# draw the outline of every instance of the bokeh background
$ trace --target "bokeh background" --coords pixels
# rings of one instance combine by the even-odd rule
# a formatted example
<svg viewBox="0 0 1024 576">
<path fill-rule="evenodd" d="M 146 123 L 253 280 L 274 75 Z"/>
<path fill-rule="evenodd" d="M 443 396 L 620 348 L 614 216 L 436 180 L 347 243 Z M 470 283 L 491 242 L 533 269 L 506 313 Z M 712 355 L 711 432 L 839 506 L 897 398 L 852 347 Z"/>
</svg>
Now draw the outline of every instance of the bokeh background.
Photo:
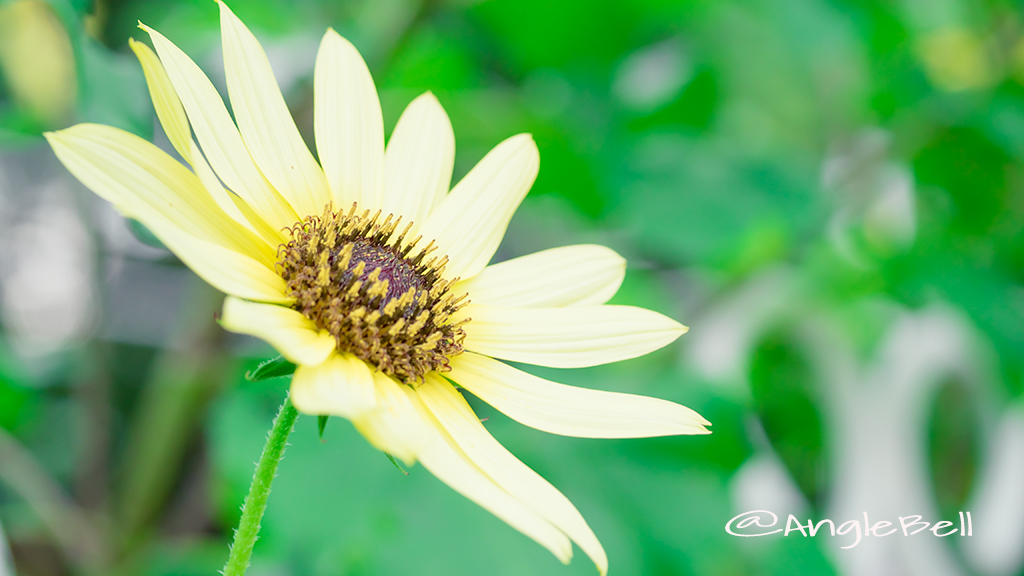
<svg viewBox="0 0 1024 576">
<path fill-rule="evenodd" d="M 627 278 L 614 302 L 654 308 L 692 327 L 680 341 L 644 358 L 592 369 L 536 371 L 569 384 L 659 396 L 694 407 L 714 423 L 712 436 L 613 441 L 560 438 L 525 428 L 474 401 L 495 436 L 573 499 L 608 550 L 613 575 L 1011 575 L 1024 573 L 1024 57 L 1024 9 L 1008 0 L 660 0 L 608 1 L 244 0 L 231 5 L 263 42 L 301 131 L 311 141 L 313 62 L 319 39 L 331 25 L 359 47 L 376 79 L 389 132 L 406 102 L 431 89 L 450 113 L 457 139 L 456 180 L 502 138 L 531 131 L 541 151 L 541 175 L 512 223 L 496 260 L 572 243 L 605 243 L 629 259 Z M 183 47 L 224 90 L 217 7 L 211 0 L 1 0 L 0 22 L 0 575 L 214 575 L 226 558 L 228 541 L 270 421 L 288 386 L 282 379 L 250 384 L 243 374 L 273 353 L 266 345 L 224 333 L 213 321 L 222 299 L 142 230 L 69 177 L 40 135 L 84 120 L 119 126 L 171 149 L 155 121 L 140 68 L 126 45 L 140 19 Z M 302 417 L 279 472 L 250 575 L 459 574 L 595 574 L 582 553 L 568 566 L 415 466 L 405 476 L 341 419 L 331 419 L 321 441 L 315 418 Z M 918 513 L 932 523 L 971 510 L 974 536 L 869 538 L 847 550 L 851 536 L 732 538 L 723 528 L 734 514 L 757 508 L 807 518 L 890 520 Z"/>
</svg>

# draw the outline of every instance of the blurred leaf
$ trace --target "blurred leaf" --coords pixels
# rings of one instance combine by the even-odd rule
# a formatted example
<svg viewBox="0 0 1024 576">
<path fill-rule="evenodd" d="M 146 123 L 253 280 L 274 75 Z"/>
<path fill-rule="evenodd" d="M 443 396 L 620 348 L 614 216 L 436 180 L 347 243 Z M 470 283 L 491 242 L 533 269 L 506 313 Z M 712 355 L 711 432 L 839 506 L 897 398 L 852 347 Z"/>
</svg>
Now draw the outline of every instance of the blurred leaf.
<svg viewBox="0 0 1024 576">
<path fill-rule="evenodd" d="M 166 246 L 153 234 L 151 230 L 139 221 L 132 218 L 126 218 L 128 227 L 135 238 L 144 244 L 156 248 L 167 250 Z"/>
<path fill-rule="evenodd" d="M 954 378 L 943 383 L 937 390 L 931 409 L 928 422 L 928 456 L 932 483 L 942 518 L 955 517 L 958 510 L 963 510 L 974 486 L 979 467 L 981 450 L 980 428 L 974 399 L 964 382 Z"/>
<path fill-rule="evenodd" d="M 88 37 L 82 36 L 78 48 L 80 93 L 78 108 L 80 120 L 118 127 L 148 139 L 152 139 L 154 124 L 154 113 L 142 72 L 137 60 L 131 55 L 113 52 Z"/>
<path fill-rule="evenodd" d="M 781 238 L 802 233 L 811 226 L 818 215 L 819 204 L 811 194 L 815 186 L 808 175 L 795 170 L 796 163 L 781 158 L 765 161 L 743 158 L 734 151 L 721 149 L 698 140 L 671 134 L 650 134 L 635 146 L 628 161 L 629 171 L 624 174 L 622 200 L 616 215 L 625 220 L 631 232 L 649 254 L 673 265 L 698 263 L 723 265 L 737 261 L 739 253 L 754 254 L 758 251 L 746 247 L 749 241 L 761 242 L 750 230 L 759 228 L 768 232 L 767 237 Z"/>
<path fill-rule="evenodd" d="M 318 430 L 320 439 L 323 440 L 324 433 L 329 417 L 328 415 L 318 415 Z"/>
<path fill-rule="evenodd" d="M 986 135 L 975 129 L 966 127 L 952 127 L 938 131 L 923 147 L 914 158 L 914 171 L 921 184 L 937 186 L 947 191 L 954 204 L 953 231 L 972 234 L 983 234 L 991 228 L 1005 211 L 1008 172 L 1010 159 L 1005 151 L 990 140 Z"/>
<path fill-rule="evenodd" d="M 825 504 L 831 478 L 828 469 L 829 457 L 821 414 L 815 402 L 816 378 L 812 368 L 800 350 L 781 331 L 765 336 L 757 346 L 751 360 L 750 379 L 752 393 L 757 414 L 772 446 L 786 466 L 800 490 L 816 509 L 821 510 Z"/>
<path fill-rule="evenodd" d="M 4 376 L 0 376 L 0 427 L 12 431 L 16 429 L 18 425 L 26 420 L 36 403 L 30 391 L 14 383 Z"/>
</svg>

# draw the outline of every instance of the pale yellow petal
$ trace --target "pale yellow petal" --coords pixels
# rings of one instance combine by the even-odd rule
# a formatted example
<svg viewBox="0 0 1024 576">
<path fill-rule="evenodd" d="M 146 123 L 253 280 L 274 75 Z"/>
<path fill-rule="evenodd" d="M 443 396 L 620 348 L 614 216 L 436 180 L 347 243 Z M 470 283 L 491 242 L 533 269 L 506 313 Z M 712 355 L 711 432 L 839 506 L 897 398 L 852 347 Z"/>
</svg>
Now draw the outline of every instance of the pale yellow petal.
<svg viewBox="0 0 1024 576">
<path fill-rule="evenodd" d="M 230 189 L 248 203 L 273 228 L 278 229 L 295 224 L 298 220 L 297 214 L 288 203 L 273 187 L 259 169 L 248 151 L 217 90 L 194 62 L 171 42 L 151 28 L 139 25 L 149 33 L 175 91 L 183 106 L 199 143 L 209 162 L 217 174 Z"/>
<path fill-rule="evenodd" d="M 711 424 L 694 411 L 684 406 L 656 398 L 568 386 L 537 377 L 490 358 L 467 352 L 451 359 L 451 372 L 446 375 L 461 386 L 518 422 L 546 432 L 568 436 L 592 438 L 632 438 L 710 433 L 703 427 Z"/>
<path fill-rule="evenodd" d="M 607 557 L 603 548 L 586 522 L 569 500 L 553 486 L 513 455 L 491 436 L 462 396 L 448 382 L 436 375 L 428 375 L 425 383 L 417 389 L 418 396 L 471 462 L 503 489 L 539 514 L 572 539 L 594 562 L 602 575 L 607 573 Z"/>
<path fill-rule="evenodd" d="M 335 339 L 327 331 L 318 329 L 315 324 L 298 311 L 286 307 L 247 301 L 231 297 L 227 297 L 224 303 L 221 325 L 229 331 L 252 335 L 267 341 L 288 360 L 299 365 L 315 366 L 323 363 L 335 349 Z"/>
<path fill-rule="evenodd" d="M 562 532 L 522 502 L 501 488 L 474 464 L 443 429 L 409 386 L 400 384 L 378 372 L 374 376 L 382 408 L 355 421 L 356 427 L 377 447 L 401 458 L 408 463 L 418 460 L 433 474 L 451 487 L 548 549 L 563 562 L 568 562 L 572 555 L 571 542 Z"/>
<path fill-rule="evenodd" d="M 523 502 L 506 491 L 480 470 L 418 400 L 415 393 L 410 390 L 406 393 L 411 397 L 421 416 L 429 421 L 427 439 L 417 455 L 421 464 L 437 477 L 451 487 L 549 550 L 565 564 L 572 559 L 572 544 L 564 533 Z"/>
<path fill-rule="evenodd" d="M 212 199 L 197 176 L 150 142 L 113 127 L 90 124 L 80 124 L 67 129 L 46 135 L 57 156 L 80 181 L 99 195 L 150 227 L 171 225 L 198 239 L 219 244 L 234 251 L 245 254 L 267 265 L 273 265 L 275 258 L 274 250 L 224 213 Z"/>
<path fill-rule="evenodd" d="M 266 243 L 274 255 L 277 249 L 284 239 L 281 232 L 272 228 L 247 204 L 237 196 L 224 189 L 194 140 L 190 140 L 191 150 L 190 161 L 196 174 L 210 195 L 221 209 L 234 220 L 254 233 Z"/>
<path fill-rule="evenodd" d="M 488 266 L 479 274 L 468 280 L 457 283 L 455 293 L 467 292 L 472 303 L 479 305 L 514 307 L 554 307 L 604 304 L 616 293 L 625 275 L 626 261 L 611 249 L 597 245 L 576 245 L 551 249 Z"/>
<path fill-rule="evenodd" d="M 415 463 L 419 454 L 430 439 L 430 429 L 414 407 L 405 391 L 406 385 L 400 384 L 382 372 L 377 371 L 372 374 L 379 409 L 367 413 L 352 422 L 373 446 L 400 459 L 408 465 Z"/>
<path fill-rule="evenodd" d="M 289 112 L 268 60 L 261 46 L 254 36 L 223 2 L 219 2 L 226 82 L 236 122 L 246 146 L 259 168 L 280 194 L 284 196 L 300 216 L 322 213 L 331 196 L 323 172 L 304 143 Z"/>
<path fill-rule="evenodd" d="M 191 131 L 186 114 L 157 55 L 146 45 L 129 38 L 129 44 L 139 60 L 142 67 L 156 114 L 170 142 L 181 156 L 187 161 L 191 163 Z"/>
<path fill-rule="evenodd" d="M 161 124 L 171 143 L 186 162 L 192 165 L 196 174 L 218 206 L 234 220 L 263 238 L 275 249 L 282 241 L 279 233 L 266 234 L 267 230 L 273 230 L 250 209 L 247 216 L 243 214 L 236 202 L 237 197 L 226 191 L 205 159 L 191 135 L 191 129 L 186 114 L 158 57 L 149 47 L 133 39 L 129 39 L 130 46 L 137 56 L 142 66 L 154 107 Z"/>
<path fill-rule="evenodd" d="M 449 259 L 445 277 L 467 279 L 473 277 L 485 267 L 497 249 L 513 214 L 533 184 L 539 168 L 539 154 L 530 134 L 521 134 L 505 140 L 492 150 L 459 182 L 430 216 L 420 231 L 426 241 L 435 240 L 439 254 L 447 255 Z"/>
<path fill-rule="evenodd" d="M 388 142 L 385 157 L 385 178 L 384 211 L 401 215 L 406 222 L 414 222 L 417 227 L 423 225 L 429 215 L 443 200 L 450 187 L 455 153 L 455 140 L 450 120 L 435 96 L 428 91 L 411 102 L 401 116 Z"/>
<path fill-rule="evenodd" d="M 361 360 L 349 354 L 335 354 L 319 365 L 300 365 L 295 372 L 291 386 L 291 399 L 298 410 L 307 414 L 340 416 L 352 420 L 358 419 L 365 414 L 378 408 L 378 400 L 370 368 Z"/>
<path fill-rule="evenodd" d="M 356 201 L 361 209 L 377 210 L 383 208 L 383 190 L 384 148 L 383 123 L 379 99 L 370 72 L 355 47 L 330 28 L 323 38 L 316 58 L 314 78 L 314 123 L 317 151 L 333 196 L 335 209 L 347 209 Z"/>
<path fill-rule="evenodd" d="M 458 318 L 473 318 L 466 326 L 465 349 L 509 360 L 550 367 L 571 368 L 599 365 L 638 357 L 667 345 L 686 332 L 687 328 L 656 312 L 632 306 L 579 306 L 560 308 L 516 308 L 469 305 L 458 312 Z"/>
<path fill-rule="evenodd" d="M 201 278 L 219 290 L 227 294 L 250 300 L 273 303 L 290 304 L 295 300 L 285 295 L 286 286 L 284 280 L 264 263 L 259 262 L 248 256 L 213 243 L 201 240 L 184 233 L 175 226 L 164 223 L 156 224 L 149 222 L 144 222 L 158 238 L 194 272 Z"/>
</svg>

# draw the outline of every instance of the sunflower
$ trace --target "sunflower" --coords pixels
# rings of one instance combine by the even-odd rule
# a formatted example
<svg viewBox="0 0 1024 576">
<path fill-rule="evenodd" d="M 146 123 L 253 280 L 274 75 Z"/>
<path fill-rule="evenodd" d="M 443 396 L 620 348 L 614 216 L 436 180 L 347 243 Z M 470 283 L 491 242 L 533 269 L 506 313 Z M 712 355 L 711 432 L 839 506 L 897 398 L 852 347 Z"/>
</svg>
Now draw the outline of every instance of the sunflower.
<svg viewBox="0 0 1024 576">
<path fill-rule="evenodd" d="M 440 479 L 568 562 L 574 541 L 605 574 L 608 558 L 594 534 L 569 500 L 492 438 L 465 399 L 459 387 L 523 424 L 552 433 L 578 437 L 618 438 L 707 433 L 708 422 L 687 407 L 659 399 L 566 386 L 533 376 L 497 359 L 560 368 L 593 366 L 640 356 L 676 340 L 687 328 L 662 315 L 637 307 L 605 305 L 624 279 L 625 261 L 612 250 L 592 244 L 552 249 L 488 266 L 512 215 L 536 178 L 540 158 L 532 137 L 523 133 L 499 143 L 450 191 L 454 152 L 453 127 L 437 99 L 429 92 L 413 100 L 403 112 L 385 148 L 381 108 L 370 72 L 355 47 L 331 29 L 325 33 L 316 58 L 314 80 L 314 127 L 319 164 L 299 136 L 260 43 L 222 2 L 220 8 L 226 82 L 234 120 L 212 83 L 192 60 L 158 32 L 145 26 L 157 51 L 133 40 L 160 121 L 172 144 L 191 170 L 149 142 L 112 127 L 85 123 L 46 135 L 60 161 L 90 189 L 142 223 L 199 276 L 226 294 L 221 323 L 228 330 L 263 338 L 295 365 L 290 399 L 301 413 L 347 417 L 374 446 L 410 464 L 418 461 Z"/>
</svg>

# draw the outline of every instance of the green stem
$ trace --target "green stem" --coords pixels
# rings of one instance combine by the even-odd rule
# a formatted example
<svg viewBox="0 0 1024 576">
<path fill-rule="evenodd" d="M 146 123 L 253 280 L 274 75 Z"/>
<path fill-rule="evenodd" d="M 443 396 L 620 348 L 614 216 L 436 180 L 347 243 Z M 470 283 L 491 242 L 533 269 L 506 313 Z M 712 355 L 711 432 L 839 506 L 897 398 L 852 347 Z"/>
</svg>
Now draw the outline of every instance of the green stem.
<svg viewBox="0 0 1024 576">
<path fill-rule="evenodd" d="M 243 506 L 242 515 L 231 546 L 229 558 L 223 571 L 223 576 L 243 576 L 249 566 L 251 556 L 260 528 L 260 524 L 266 508 L 271 485 L 276 473 L 277 467 L 283 456 L 287 439 L 299 414 L 291 403 L 287 396 L 275 419 L 254 474 L 251 486 Z"/>
</svg>

